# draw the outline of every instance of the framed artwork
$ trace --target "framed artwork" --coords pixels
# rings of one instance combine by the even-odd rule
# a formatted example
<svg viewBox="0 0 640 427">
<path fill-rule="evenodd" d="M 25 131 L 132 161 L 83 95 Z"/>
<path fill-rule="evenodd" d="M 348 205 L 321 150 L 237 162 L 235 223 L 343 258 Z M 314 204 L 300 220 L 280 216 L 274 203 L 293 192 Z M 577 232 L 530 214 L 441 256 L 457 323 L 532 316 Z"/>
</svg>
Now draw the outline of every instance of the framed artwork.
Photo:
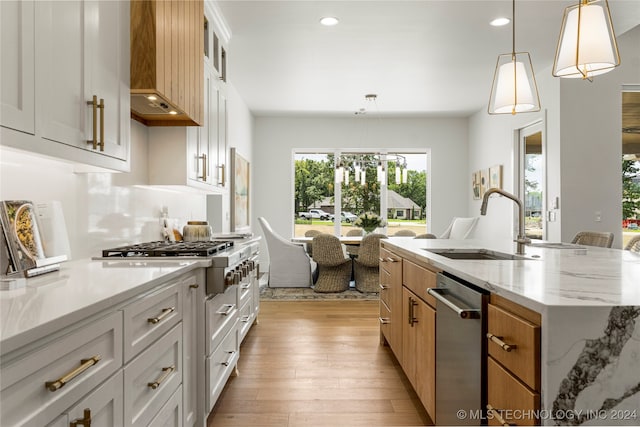
<svg viewBox="0 0 640 427">
<path fill-rule="evenodd" d="M 230 152 L 231 165 L 230 210 L 230 230 L 233 232 L 241 232 L 250 230 L 249 194 L 250 186 L 250 166 L 249 162 L 236 152 L 235 147 L 231 147 Z"/>
<path fill-rule="evenodd" d="M 481 176 L 480 181 L 480 197 L 483 197 L 485 192 L 490 188 L 489 185 L 489 169 L 482 169 L 480 172 Z"/>
<path fill-rule="evenodd" d="M 473 199 L 477 200 L 481 198 L 480 194 L 481 186 L 481 175 L 479 171 L 477 171 L 472 173 L 472 179 Z"/>
<path fill-rule="evenodd" d="M 502 189 L 502 165 L 497 165 L 489 168 L 489 188 L 497 188 Z"/>
</svg>

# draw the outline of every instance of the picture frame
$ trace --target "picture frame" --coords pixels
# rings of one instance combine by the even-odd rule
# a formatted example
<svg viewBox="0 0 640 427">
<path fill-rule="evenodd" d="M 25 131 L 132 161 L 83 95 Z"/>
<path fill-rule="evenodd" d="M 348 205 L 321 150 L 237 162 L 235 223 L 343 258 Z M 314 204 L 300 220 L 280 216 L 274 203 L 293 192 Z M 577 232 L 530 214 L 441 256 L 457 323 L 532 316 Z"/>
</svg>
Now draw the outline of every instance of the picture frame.
<svg viewBox="0 0 640 427">
<path fill-rule="evenodd" d="M 481 199 L 483 197 L 485 192 L 490 188 L 489 185 L 489 170 L 488 168 L 486 169 L 482 169 L 480 172 L 481 176 L 480 181 L 480 195 Z"/>
<path fill-rule="evenodd" d="M 231 232 L 245 232 L 250 230 L 250 208 L 249 204 L 250 188 L 250 163 L 238 153 L 235 147 L 230 147 L 230 154 L 231 165 L 230 172 L 231 181 L 230 190 L 230 228 Z"/>
<path fill-rule="evenodd" d="M 502 165 L 496 165 L 489 168 L 489 188 L 497 188 L 502 189 Z"/>
<path fill-rule="evenodd" d="M 472 181 L 473 199 L 478 201 L 481 197 L 481 175 L 479 171 L 476 171 L 472 173 Z"/>
</svg>

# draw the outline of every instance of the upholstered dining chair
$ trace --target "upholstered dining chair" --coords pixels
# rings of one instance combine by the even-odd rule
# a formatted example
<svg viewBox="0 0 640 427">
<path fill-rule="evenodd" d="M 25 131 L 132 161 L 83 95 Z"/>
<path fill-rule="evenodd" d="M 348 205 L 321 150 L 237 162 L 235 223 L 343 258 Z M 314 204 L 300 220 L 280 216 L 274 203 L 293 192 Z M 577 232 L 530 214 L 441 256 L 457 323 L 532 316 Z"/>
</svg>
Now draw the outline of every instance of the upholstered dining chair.
<svg viewBox="0 0 640 427">
<path fill-rule="evenodd" d="M 458 217 L 454 217 L 445 232 L 438 238 L 443 239 L 454 239 L 459 240 L 466 239 L 470 236 L 476 225 L 479 217 L 472 217 L 466 218 Z"/>
<path fill-rule="evenodd" d="M 577 233 L 571 243 L 598 247 L 611 248 L 615 234 L 608 232 L 582 231 Z"/>
<path fill-rule="evenodd" d="M 415 235 L 415 239 L 437 239 L 437 236 L 431 233 L 424 233 L 420 234 L 419 233 L 416 237 Z"/>
<path fill-rule="evenodd" d="M 352 259 L 347 255 L 344 247 L 336 236 L 324 232 L 313 237 L 313 260 L 317 263 L 318 269 L 318 276 L 314 288 L 314 292 L 342 292 L 348 289 L 351 277 L 352 269 Z"/>
<path fill-rule="evenodd" d="M 354 277 L 356 289 L 361 292 L 379 292 L 379 268 L 380 246 L 380 240 L 388 237 L 378 233 L 372 233 L 363 237 L 360 247 L 358 256 L 354 261 Z"/>
<path fill-rule="evenodd" d="M 639 253 L 640 255 L 640 235 L 637 235 L 631 239 L 625 247 L 625 250 L 628 250 L 632 252 Z"/>
<path fill-rule="evenodd" d="M 258 219 L 264 234 L 269 256 L 269 277 L 268 286 L 273 288 L 282 287 L 310 287 L 312 284 L 313 263 L 307 254 L 303 245 L 293 243 L 283 238 L 274 232 L 265 218 L 259 217 Z"/>
<path fill-rule="evenodd" d="M 417 234 L 413 231 L 408 229 L 400 229 L 394 233 L 394 236 L 398 236 L 415 237 L 416 235 Z"/>
</svg>

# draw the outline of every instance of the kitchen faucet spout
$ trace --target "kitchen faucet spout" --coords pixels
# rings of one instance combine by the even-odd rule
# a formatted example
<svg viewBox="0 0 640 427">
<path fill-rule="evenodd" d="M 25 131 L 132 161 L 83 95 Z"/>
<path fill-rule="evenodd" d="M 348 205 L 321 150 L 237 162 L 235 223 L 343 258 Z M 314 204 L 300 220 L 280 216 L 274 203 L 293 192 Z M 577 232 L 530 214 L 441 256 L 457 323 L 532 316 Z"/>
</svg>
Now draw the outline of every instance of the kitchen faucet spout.
<svg viewBox="0 0 640 427">
<path fill-rule="evenodd" d="M 516 253 L 520 255 L 524 255 L 524 248 L 525 244 L 530 243 L 530 239 L 526 237 L 524 229 L 524 206 L 521 200 L 520 200 L 514 195 L 498 188 L 489 188 L 484 194 L 480 211 L 481 215 L 486 215 L 489 197 L 495 193 L 499 194 L 508 198 L 515 202 L 518 206 L 519 211 L 518 220 L 518 235 L 515 241 L 517 244 L 517 249 Z"/>
</svg>

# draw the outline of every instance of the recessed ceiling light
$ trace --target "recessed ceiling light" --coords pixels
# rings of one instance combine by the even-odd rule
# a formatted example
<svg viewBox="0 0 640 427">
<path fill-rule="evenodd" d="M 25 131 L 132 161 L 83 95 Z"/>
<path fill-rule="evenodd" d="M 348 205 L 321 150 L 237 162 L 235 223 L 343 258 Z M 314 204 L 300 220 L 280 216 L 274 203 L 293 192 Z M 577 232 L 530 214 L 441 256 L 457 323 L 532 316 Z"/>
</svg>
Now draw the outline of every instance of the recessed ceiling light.
<svg viewBox="0 0 640 427">
<path fill-rule="evenodd" d="M 510 19 L 508 18 L 502 17 L 492 20 L 490 23 L 491 26 L 497 26 L 495 27 L 507 25 L 510 21 Z"/>
<path fill-rule="evenodd" d="M 333 26 L 337 25 L 339 21 L 337 18 L 333 17 L 324 17 L 320 19 L 320 23 L 325 26 Z"/>
</svg>

